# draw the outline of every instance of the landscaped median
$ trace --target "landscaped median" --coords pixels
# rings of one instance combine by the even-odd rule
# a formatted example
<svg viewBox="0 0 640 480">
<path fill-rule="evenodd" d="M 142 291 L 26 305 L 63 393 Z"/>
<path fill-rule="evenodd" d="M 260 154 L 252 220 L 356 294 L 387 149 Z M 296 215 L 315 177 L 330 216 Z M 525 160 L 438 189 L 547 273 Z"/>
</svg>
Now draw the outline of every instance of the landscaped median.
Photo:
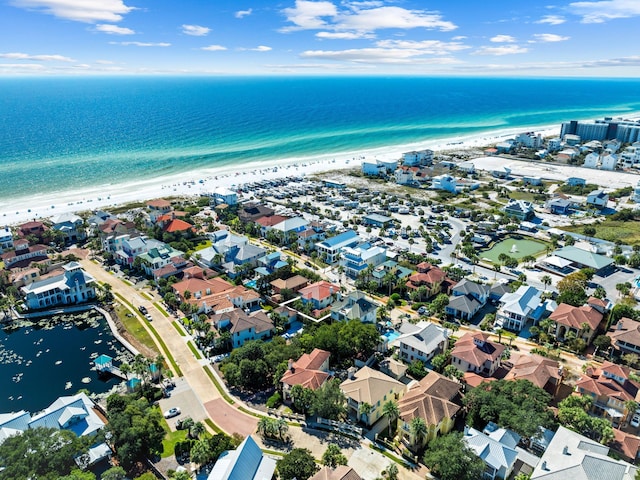
<svg viewBox="0 0 640 480">
<path fill-rule="evenodd" d="M 146 323 L 146 327 L 151 331 L 155 338 L 155 341 L 160 347 L 163 351 L 165 357 L 170 363 L 176 375 L 180 377 L 182 376 L 182 372 L 177 364 L 170 351 L 163 340 L 159 335 L 155 329 L 150 323 Z M 135 307 L 119 293 L 115 292 L 114 295 L 124 304 L 130 307 L 131 310 L 135 312 L 138 316 L 139 321 L 145 322 L 144 321 Z"/>
</svg>

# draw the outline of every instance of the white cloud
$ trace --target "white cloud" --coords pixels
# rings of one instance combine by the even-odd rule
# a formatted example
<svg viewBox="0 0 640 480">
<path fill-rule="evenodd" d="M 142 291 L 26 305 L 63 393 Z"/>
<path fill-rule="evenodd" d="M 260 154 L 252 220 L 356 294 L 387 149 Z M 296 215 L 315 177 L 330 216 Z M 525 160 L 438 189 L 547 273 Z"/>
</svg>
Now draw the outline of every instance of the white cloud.
<svg viewBox="0 0 640 480">
<path fill-rule="evenodd" d="M 417 41 L 401 40 L 382 40 L 375 43 L 377 47 L 395 49 L 400 48 L 416 52 L 420 52 L 421 55 L 435 55 L 437 56 L 451 54 L 449 53 L 472 48 L 459 42 L 445 42 L 434 40 Z"/>
<path fill-rule="evenodd" d="M 46 68 L 41 64 L 6 64 L 0 63 L 0 72 L 9 73 L 16 73 L 27 72 L 42 71 Z"/>
<path fill-rule="evenodd" d="M 636 16 L 640 16 L 640 2 L 637 0 L 602 0 L 598 1 L 583 1 L 570 3 L 566 10 L 582 17 L 582 23 L 603 23 L 609 20 L 621 18 L 628 18 Z"/>
<path fill-rule="evenodd" d="M 240 19 L 243 18 L 252 14 L 252 9 L 250 8 L 246 10 L 241 10 L 236 12 L 235 15 L 235 17 Z"/>
<path fill-rule="evenodd" d="M 536 42 L 547 43 L 558 42 L 565 41 L 571 39 L 567 36 L 563 36 L 555 34 L 543 33 L 545 34 L 535 34 L 532 36 L 536 39 L 532 43 Z"/>
<path fill-rule="evenodd" d="M 101 32 L 109 34 L 124 35 L 132 35 L 136 33 L 134 30 L 127 28 L 109 24 L 98 24 L 95 26 L 95 30 Z"/>
<path fill-rule="evenodd" d="M 211 30 L 210 28 L 202 26 L 196 25 L 192 25 L 182 24 L 183 34 L 194 36 L 206 36 Z"/>
<path fill-rule="evenodd" d="M 280 32 L 286 32 L 314 29 L 336 31 L 350 31 L 364 33 L 384 29 L 404 29 L 419 28 L 436 29 L 442 31 L 450 31 L 456 29 L 456 25 L 451 22 L 443 20 L 439 13 L 422 10 L 410 10 L 394 6 L 384 6 L 379 2 L 361 2 L 341 4 L 341 11 L 334 3 L 327 1 L 314 2 L 303 0 L 296 0 L 295 7 L 282 10 L 288 21 L 295 25 L 282 28 Z"/>
<path fill-rule="evenodd" d="M 563 24 L 567 21 L 564 17 L 556 15 L 546 15 L 539 20 L 534 23 L 542 24 L 557 25 Z"/>
<path fill-rule="evenodd" d="M 252 48 L 248 50 L 259 52 L 267 52 L 272 50 L 272 47 L 261 45 L 260 46 L 253 48 Z"/>
<path fill-rule="evenodd" d="M 469 37 L 462 35 L 458 35 L 460 36 L 455 36 L 451 38 L 451 40 L 456 41 L 464 40 L 468 38 Z"/>
<path fill-rule="evenodd" d="M 485 46 L 480 48 L 471 54 L 474 55 L 486 55 L 501 56 L 506 55 L 519 54 L 528 52 L 528 48 L 517 45 L 502 45 L 494 47 Z"/>
<path fill-rule="evenodd" d="M 330 32 L 322 31 L 315 34 L 316 38 L 327 39 L 331 39 L 348 40 L 368 38 L 373 38 L 373 35 L 365 33 L 347 32 Z"/>
<path fill-rule="evenodd" d="M 115 45 L 129 46 L 148 47 L 167 47 L 171 46 L 171 43 L 161 42 L 155 43 L 149 42 L 128 41 L 124 42 L 109 42 L 110 44 Z"/>
<path fill-rule="evenodd" d="M 124 4 L 123 0 L 11 0 L 10 3 L 17 7 L 38 11 L 58 17 L 74 21 L 93 23 L 101 21 L 116 22 L 122 20 L 123 16 L 135 9 Z"/>
<path fill-rule="evenodd" d="M 491 38 L 490 37 L 490 41 L 494 43 L 512 43 L 516 42 L 516 40 L 513 36 L 507 35 L 497 35 Z"/>
<path fill-rule="evenodd" d="M 115 62 L 108 60 L 98 60 L 94 63 L 98 64 L 103 65 L 113 65 Z"/>
<path fill-rule="evenodd" d="M 43 61 L 45 62 L 49 61 L 68 62 L 74 62 L 77 60 L 64 56 L 55 54 L 53 55 L 34 55 L 23 53 L 15 52 L 10 53 L 0 53 L 0 58 L 4 58 L 8 59 L 19 60 Z"/>
<path fill-rule="evenodd" d="M 449 57 L 419 58 L 424 54 L 421 50 L 376 48 L 365 48 L 361 49 L 352 49 L 336 51 L 325 51 L 321 50 L 305 51 L 300 56 L 304 58 L 311 58 L 337 60 L 347 61 L 357 63 L 392 64 L 437 64 L 446 65 L 458 63 L 460 61 Z"/>
<path fill-rule="evenodd" d="M 210 46 L 202 47 L 201 50 L 210 51 L 222 51 L 227 50 L 227 48 L 221 45 L 208 45 Z"/>
</svg>

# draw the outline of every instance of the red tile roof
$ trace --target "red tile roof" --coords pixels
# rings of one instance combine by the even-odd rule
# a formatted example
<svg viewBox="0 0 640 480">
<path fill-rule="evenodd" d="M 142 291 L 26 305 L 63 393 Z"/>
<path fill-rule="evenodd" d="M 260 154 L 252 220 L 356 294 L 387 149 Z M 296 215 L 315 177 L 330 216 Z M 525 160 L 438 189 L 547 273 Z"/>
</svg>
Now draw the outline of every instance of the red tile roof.
<svg viewBox="0 0 640 480">
<path fill-rule="evenodd" d="M 289 217 L 284 216 L 280 215 L 272 215 L 270 216 L 262 217 L 256 220 L 256 223 L 260 224 L 262 226 L 267 227 L 271 227 L 289 218 Z"/>
<path fill-rule="evenodd" d="M 166 225 L 163 230 L 169 233 L 186 231 L 194 229 L 193 225 L 192 225 L 185 221 L 179 219 L 175 219 L 171 221 Z"/>
<path fill-rule="evenodd" d="M 309 300 L 314 299 L 319 301 L 327 298 L 336 293 L 340 291 L 340 287 L 323 280 L 318 282 L 311 284 L 299 290 L 299 294 L 305 299 Z"/>
<path fill-rule="evenodd" d="M 557 361 L 537 355 L 520 355 L 515 359 L 513 367 L 505 377 L 505 380 L 520 380 L 524 379 L 528 380 L 537 386 L 544 389 L 551 379 L 556 379 L 552 383 L 556 384 L 560 382 L 562 378 L 560 371 L 560 367 Z"/>
<path fill-rule="evenodd" d="M 153 208 L 159 209 L 168 208 L 172 205 L 169 201 L 162 199 L 155 199 L 157 200 L 152 200 L 147 202 L 147 206 Z"/>
<path fill-rule="evenodd" d="M 489 335 L 482 333 L 474 333 L 468 332 L 457 340 L 450 356 L 462 359 L 467 363 L 476 367 L 482 367 L 487 360 L 493 362 L 500 358 L 506 346 L 496 343 L 489 340 Z M 484 347 L 477 345 L 475 341 L 484 342 Z"/>
<path fill-rule="evenodd" d="M 559 324 L 564 325 L 579 330 L 582 328 L 583 323 L 587 323 L 592 330 L 596 330 L 602 320 L 603 315 L 594 308 L 590 306 L 586 306 L 576 307 L 562 302 L 550 316 L 550 319 Z"/>
</svg>

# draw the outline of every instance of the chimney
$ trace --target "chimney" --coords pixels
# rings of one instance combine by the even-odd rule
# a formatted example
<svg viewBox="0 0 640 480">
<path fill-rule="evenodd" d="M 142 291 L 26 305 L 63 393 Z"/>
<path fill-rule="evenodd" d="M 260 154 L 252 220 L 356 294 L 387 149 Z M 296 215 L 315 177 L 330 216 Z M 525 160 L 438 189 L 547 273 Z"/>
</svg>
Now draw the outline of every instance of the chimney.
<svg viewBox="0 0 640 480">
<path fill-rule="evenodd" d="M 563 455 L 569 455 L 568 448 L 568 447 L 569 446 L 565 445 L 562 452 Z"/>
<path fill-rule="evenodd" d="M 288 361 L 288 370 L 290 370 L 293 374 L 295 371 L 293 364 L 293 360 L 290 358 Z"/>
<path fill-rule="evenodd" d="M 464 428 L 464 436 L 468 436 L 469 434 L 470 427 L 467 425 L 465 425 Z"/>
<path fill-rule="evenodd" d="M 624 320 L 620 319 L 617 324 L 616 327 L 616 328 L 618 331 L 622 330 L 623 326 L 623 321 Z"/>
<path fill-rule="evenodd" d="M 356 369 L 355 367 L 350 367 L 347 372 L 348 378 L 349 379 L 353 379 L 355 375 Z"/>
<path fill-rule="evenodd" d="M 543 471 L 547 471 L 548 470 L 547 466 L 547 462 L 545 461 L 543 461 L 541 467 L 541 468 Z"/>
</svg>

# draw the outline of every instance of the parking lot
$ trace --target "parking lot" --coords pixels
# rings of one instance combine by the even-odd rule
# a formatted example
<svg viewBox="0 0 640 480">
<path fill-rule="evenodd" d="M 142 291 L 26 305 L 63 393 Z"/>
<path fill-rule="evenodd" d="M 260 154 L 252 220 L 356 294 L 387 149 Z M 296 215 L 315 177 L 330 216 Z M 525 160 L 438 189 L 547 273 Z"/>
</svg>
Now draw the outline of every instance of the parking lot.
<svg viewBox="0 0 640 480">
<path fill-rule="evenodd" d="M 175 425 L 177 420 L 190 417 L 195 421 L 204 421 L 207 417 L 206 412 L 185 378 L 175 379 L 175 387 L 169 390 L 170 396 L 159 401 L 160 407 L 163 413 L 174 407 L 178 407 L 181 411 L 180 415 L 174 417 L 167 420 L 168 425 L 172 431 L 176 430 Z"/>
</svg>

